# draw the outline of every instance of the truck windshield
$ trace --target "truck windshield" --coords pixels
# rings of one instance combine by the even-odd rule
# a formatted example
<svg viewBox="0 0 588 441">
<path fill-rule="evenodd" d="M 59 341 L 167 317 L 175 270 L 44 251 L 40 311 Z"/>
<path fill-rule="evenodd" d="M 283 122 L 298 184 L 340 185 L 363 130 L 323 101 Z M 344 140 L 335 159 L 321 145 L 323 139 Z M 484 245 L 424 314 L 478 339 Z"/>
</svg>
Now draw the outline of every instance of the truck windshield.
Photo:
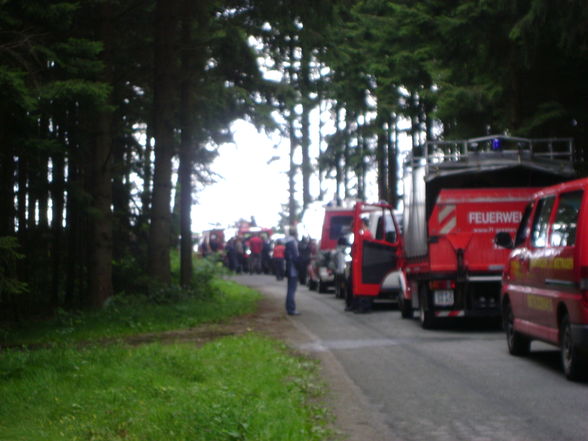
<svg viewBox="0 0 588 441">
<path fill-rule="evenodd" d="M 329 239 L 334 240 L 338 240 L 342 236 L 349 233 L 351 225 L 353 218 L 352 216 L 332 216 L 331 221 L 329 235 Z"/>
</svg>

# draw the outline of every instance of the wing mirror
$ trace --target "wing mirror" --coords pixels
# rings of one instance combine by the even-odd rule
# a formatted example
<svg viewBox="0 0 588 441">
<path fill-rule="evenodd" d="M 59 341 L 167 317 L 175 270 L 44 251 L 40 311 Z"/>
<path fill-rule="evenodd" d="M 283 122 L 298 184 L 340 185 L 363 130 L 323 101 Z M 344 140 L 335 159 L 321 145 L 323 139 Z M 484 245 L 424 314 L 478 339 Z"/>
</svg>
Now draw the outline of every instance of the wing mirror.
<svg viewBox="0 0 588 441">
<path fill-rule="evenodd" d="M 502 231 L 504 232 L 498 232 L 495 237 L 494 241 L 496 245 L 502 248 L 511 249 L 515 248 L 514 247 L 514 243 L 510 233 L 506 232 Z"/>
</svg>

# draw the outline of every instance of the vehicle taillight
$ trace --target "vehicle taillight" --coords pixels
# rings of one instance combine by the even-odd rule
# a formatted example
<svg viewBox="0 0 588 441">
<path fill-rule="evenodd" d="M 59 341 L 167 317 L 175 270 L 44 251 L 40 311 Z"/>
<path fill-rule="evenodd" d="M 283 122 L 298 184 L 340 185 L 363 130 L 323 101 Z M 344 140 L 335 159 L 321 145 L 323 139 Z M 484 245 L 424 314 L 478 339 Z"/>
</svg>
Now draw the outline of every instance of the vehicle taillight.
<svg viewBox="0 0 588 441">
<path fill-rule="evenodd" d="M 580 278 L 579 287 L 581 291 L 582 295 L 582 299 L 584 306 L 588 308 L 588 267 L 584 266 L 582 266 L 580 270 Z"/>
<path fill-rule="evenodd" d="M 455 289 L 456 285 L 455 281 L 453 280 L 434 280 L 429 282 L 429 288 L 433 291 L 438 290 Z"/>
</svg>

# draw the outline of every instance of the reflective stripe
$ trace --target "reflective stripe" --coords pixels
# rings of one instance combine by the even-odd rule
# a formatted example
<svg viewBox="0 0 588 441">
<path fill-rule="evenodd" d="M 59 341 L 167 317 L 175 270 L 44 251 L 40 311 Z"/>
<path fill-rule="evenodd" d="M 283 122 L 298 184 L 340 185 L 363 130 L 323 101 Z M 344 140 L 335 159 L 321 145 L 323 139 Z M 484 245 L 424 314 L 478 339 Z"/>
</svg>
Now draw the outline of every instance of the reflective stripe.
<svg viewBox="0 0 588 441">
<path fill-rule="evenodd" d="M 465 316 L 465 311 L 463 310 L 457 310 L 453 311 L 436 311 L 435 314 L 436 317 L 461 317 Z"/>
<path fill-rule="evenodd" d="M 447 234 L 453 230 L 456 226 L 457 222 L 456 213 L 456 205 L 450 204 L 442 206 L 438 213 L 437 220 L 440 228 L 439 233 L 443 235 Z M 445 224 L 442 226 L 440 225 Z"/>
<path fill-rule="evenodd" d="M 447 234 L 452 231 L 455 227 L 457 223 L 457 221 L 456 217 L 452 217 L 443 227 L 440 231 L 440 234 Z"/>
<path fill-rule="evenodd" d="M 442 223 L 445 218 L 450 214 L 455 211 L 455 205 L 446 205 L 439 211 L 438 216 L 438 223 Z"/>
</svg>

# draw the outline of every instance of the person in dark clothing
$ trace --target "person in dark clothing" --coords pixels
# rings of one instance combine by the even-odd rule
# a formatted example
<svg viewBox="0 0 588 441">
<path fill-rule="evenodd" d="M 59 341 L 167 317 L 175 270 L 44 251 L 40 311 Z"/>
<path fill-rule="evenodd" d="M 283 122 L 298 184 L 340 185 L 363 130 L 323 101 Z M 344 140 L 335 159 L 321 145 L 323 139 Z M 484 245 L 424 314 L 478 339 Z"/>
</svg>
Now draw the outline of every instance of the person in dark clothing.
<svg viewBox="0 0 588 441">
<path fill-rule="evenodd" d="M 273 269 L 271 253 L 271 247 L 270 242 L 268 238 L 264 238 L 263 242 L 262 255 L 262 272 L 265 274 L 273 274 Z"/>
<path fill-rule="evenodd" d="M 309 240 L 307 238 L 303 238 L 299 244 L 299 265 L 298 269 L 299 275 L 299 282 L 302 286 L 306 284 L 307 276 L 307 272 L 308 266 L 310 262 L 311 256 L 311 252 Z"/>
<path fill-rule="evenodd" d="M 241 238 L 237 237 L 234 242 L 235 256 L 235 270 L 239 275 L 244 269 L 244 260 L 245 248 L 243 242 Z"/>
<path fill-rule="evenodd" d="M 285 252 L 287 287 L 286 304 L 285 304 L 287 315 L 300 315 L 296 308 L 295 295 L 298 282 L 298 268 L 299 262 L 298 243 L 296 237 L 297 234 L 296 229 L 293 225 L 289 230 L 289 235 L 286 239 Z"/>
<path fill-rule="evenodd" d="M 235 248 L 235 240 L 236 239 L 232 238 L 227 242 L 225 249 L 226 253 L 226 260 L 228 268 L 232 271 L 236 271 L 237 265 L 237 258 Z"/>
</svg>

